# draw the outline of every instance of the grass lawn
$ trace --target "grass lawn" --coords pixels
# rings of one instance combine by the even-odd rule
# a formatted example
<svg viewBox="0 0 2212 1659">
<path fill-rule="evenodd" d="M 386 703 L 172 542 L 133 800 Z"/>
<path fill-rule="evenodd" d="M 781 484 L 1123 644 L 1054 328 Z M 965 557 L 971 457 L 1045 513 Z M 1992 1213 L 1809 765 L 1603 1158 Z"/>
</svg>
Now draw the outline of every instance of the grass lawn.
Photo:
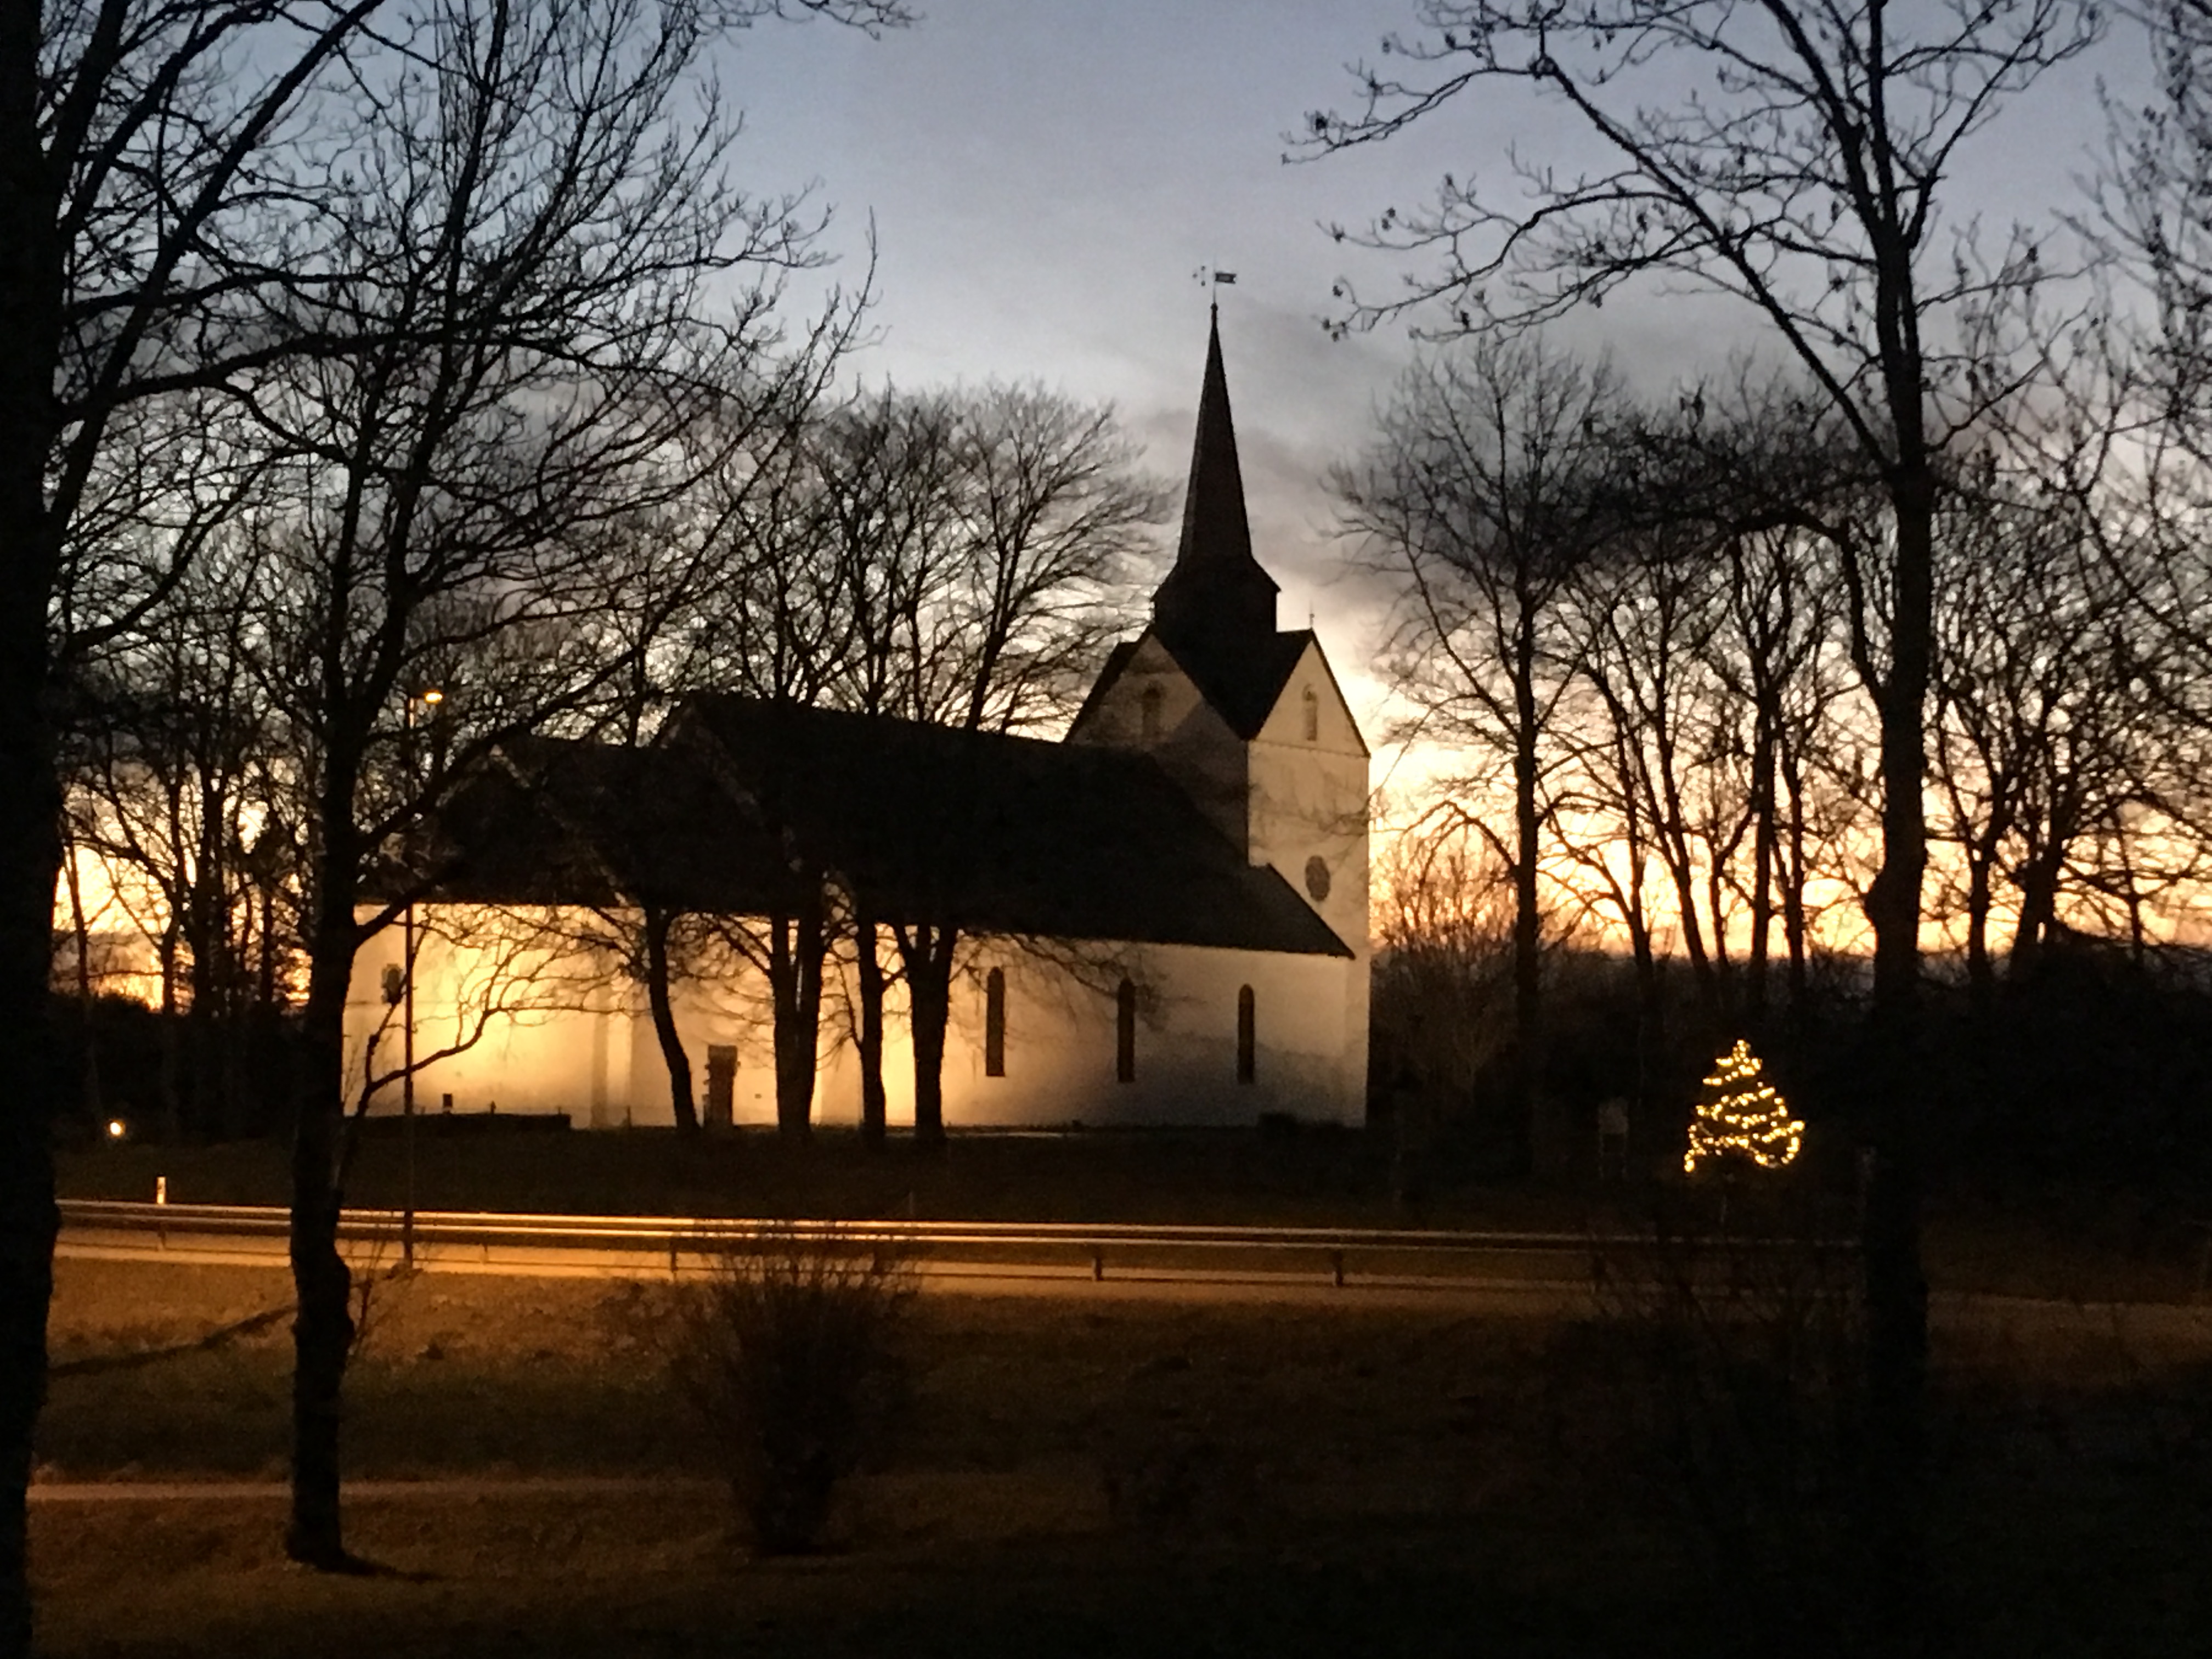
<svg viewBox="0 0 2212 1659">
<path fill-rule="evenodd" d="M 857 1484 L 830 1552 L 799 1560 L 753 1560 L 733 1534 L 700 1441 L 667 1399 L 647 1343 L 660 1291 L 594 1281 L 428 1275 L 380 1287 L 349 1387 L 349 1466 L 355 1477 L 477 1482 L 352 1499 L 350 1541 L 388 1573 L 332 1580 L 283 1565 L 276 1499 L 42 1503 L 33 1509 L 34 1565 L 50 1655 L 1747 1655 L 1850 1651 L 1851 1609 L 1806 1562 L 1797 1628 L 1782 1629 L 1741 1576 L 1717 1571 L 1653 1437 L 1647 1379 L 1610 1326 L 1470 1316 L 1445 1308 L 922 1297 L 908 1336 L 915 1389 L 896 1454 Z M 2212 1620 L 2212 1328 L 2167 1310 L 2149 1337 L 2118 1322 L 1987 1319 L 1939 1333 L 1937 1541 L 1948 1655 L 2198 1655 Z M 56 1378 L 39 1447 L 46 1480 L 281 1476 L 289 1346 L 280 1327 L 203 1353 Z M 256 1269 L 63 1261 L 53 1325 L 64 1366 L 189 1340 L 288 1299 L 283 1274 Z M 589 1492 L 483 1484 L 589 1475 L 647 1483 Z"/>
</svg>

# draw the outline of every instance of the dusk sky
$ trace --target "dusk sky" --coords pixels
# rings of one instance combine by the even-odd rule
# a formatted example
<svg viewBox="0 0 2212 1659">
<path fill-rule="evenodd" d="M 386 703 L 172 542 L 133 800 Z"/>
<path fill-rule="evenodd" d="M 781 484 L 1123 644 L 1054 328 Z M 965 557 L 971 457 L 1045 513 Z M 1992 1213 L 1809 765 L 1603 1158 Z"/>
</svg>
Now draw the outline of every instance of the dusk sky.
<svg viewBox="0 0 2212 1659">
<path fill-rule="evenodd" d="M 1422 202 L 1445 171 L 1505 182 L 1509 152 L 1561 167 L 1592 153 L 1571 119 L 1516 85 L 1466 97 L 1420 129 L 1362 153 L 1285 166 L 1289 138 L 1308 110 L 1352 102 L 1349 62 L 1371 56 L 1386 31 L 1413 28 L 1413 0 L 921 0 L 922 21 L 874 41 L 833 27 L 761 25 L 738 37 L 721 64 L 726 92 L 748 118 L 737 163 L 746 186 L 764 191 L 812 181 L 837 217 L 828 243 L 854 281 L 871 214 L 879 242 L 879 342 L 854 367 L 861 376 L 914 386 L 992 377 L 1036 379 L 1079 398 L 1112 399 L 1160 472 L 1179 478 L 1187 463 L 1206 333 L 1206 294 L 1192 276 L 1201 264 L 1236 272 L 1238 284 L 1222 292 L 1224 346 L 1258 554 L 1282 584 L 1281 625 L 1302 626 L 1310 610 L 1373 738 L 1378 722 L 1372 682 L 1359 672 L 1375 642 L 1373 609 L 1334 577 L 1326 470 L 1356 452 L 1409 348 L 1404 327 L 1332 343 L 1319 325 L 1339 276 L 1379 295 L 1399 281 L 1404 261 L 1334 243 L 1321 227 Z M 2139 36 L 2125 29 L 2018 100 L 1967 150 L 1954 203 L 1971 203 L 1989 233 L 2078 207 L 2103 141 L 2099 83 L 2140 95 L 2148 62 Z M 1569 335 L 1578 349 L 1609 350 L 1635 384 L 1658 390 L 1757 341 L 1743 313 L 1717 302 L 1657 296 L 1591 314 Z"/>
</svg>

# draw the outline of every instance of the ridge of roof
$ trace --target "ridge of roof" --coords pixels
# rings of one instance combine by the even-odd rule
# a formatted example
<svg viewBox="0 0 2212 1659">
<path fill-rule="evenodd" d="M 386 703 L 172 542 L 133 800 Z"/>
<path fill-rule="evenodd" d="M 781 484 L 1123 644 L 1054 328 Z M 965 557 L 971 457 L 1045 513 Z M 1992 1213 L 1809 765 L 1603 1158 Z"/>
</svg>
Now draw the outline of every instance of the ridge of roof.
<svg viewBox="0 0 2212 1659">
<path fill-rule="evenodd" d="M 1072 738 L 1101 704 L 1119 678 L 1141 642 L 1141 635 L 1139 638 L 1117 641 L 1112 647 L 1100 672 L 1068 727 L 1068 736 Z"/>
</svg>

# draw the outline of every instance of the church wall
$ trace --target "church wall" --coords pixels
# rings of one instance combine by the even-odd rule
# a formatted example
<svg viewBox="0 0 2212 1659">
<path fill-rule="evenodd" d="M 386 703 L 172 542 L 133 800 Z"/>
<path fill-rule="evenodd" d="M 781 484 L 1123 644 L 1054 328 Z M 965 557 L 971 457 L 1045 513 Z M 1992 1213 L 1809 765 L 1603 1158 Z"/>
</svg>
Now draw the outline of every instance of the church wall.
<svg viewBox="0 0 2212 1659">
<path fill-rule="evenodd" d="M 1252 863 L 1273 866 L 1357 955 L 1343 979 L 1342 1027 L 1348 1037 L 1340 1056 L 1340 1088 L 1364 1101 L 1367 1059 L 1370 942 L 1369 773 L 1367 751 L 1316 644 L 1309 646 L 1249 748 L 1249 847 Z M 1320 859 L 1325 890 L 1317 891 L 1311 860 Z"/>
<path fill-rule="evenodd" d="M 415 1049 L 420 1064 L 414 1087 L 417 1111 L 437 1112 L 450 1092 L 456 1112 L 570 1110 L 580 1124 L 628 1091 L 617 1059 L 627 1042 L 628 989 L 596 954 L 550 943 L 535 927 L 502 913 L 458 906 L 421 906 L 415 971 Z M 387 1004 L 382 989 L 386 969 L 399 967 L 404 953 L 403 928 L 394 924 L 370 939 L 356 957 L 346 1009 L 347 1087 L 351 1096 L 371 1067 L 380 1073 L 397 1066 L 404 1047 L 400 1008 Z M 371 1111 L 401 1110 L 401 1090 L 396 1080 L 380 1090 Z M 428 1058 L 448 1048 L 459 1050 L 435 1061 Z"/>
<path fill-rule="evenodd" d="M 1050 957 L 988 939 L 970 943 L 957 969 L 943 1078 L 949 1127 L 1252 1124 L 1265 1111 L 1356 1124 L 1364 1117 L 1364 1074 L 1350 1087 L 1345 1061 L 1349 982 L 1364 979 L 1364 962 L 1177 946 L 1057 946 Z M 432 1064 L 416 1079 L 417 1109 L 434 1111 L 448 1091 L 458 1110 L 568 1111 L 578 1127 L 667 1125 L 672 1121 L 665 1068 L 641 990 L 581 951 L 485 961 L 496 949 L 455 950 L 440 942 L 418 956 L 416 1006 L 418 1053 L 451 1041 L 458 1022 L 483 1017 L 483 1036 L 471 1049 Z M 708 1045 L 731 1042 L 739 1050 L 733 1104 L 739 1125 L 774 1124 L 772 1054 L 763 991 L 749 969 L 730 981 L 680 986 L 675 1001 L 702 1111 L 706 1108 Z M 814 1121 L 830 1126 L 858 1122 L 860 1073 L 851 1036 L 850 969 L 834 975 L 825 1004 Z M 356 1056 L 386 1010 L 379 989 L 383 963 L 399 957 L 398 930 L 374 940 L 357 963 L 347 1030 Z M 912 1060 L 903 1000 L 895 988 L 887 1011 L 885 1075 L 891 1125 L 912 1124 Z M 1006 980 L 1006 1076 L 986 1076 L 984 1023 L 988 974 L 995 966 Z M 1124 972 L 1139 988 L 1133 1082 L 1117 1080 L 1117 984 Z M 1237 992 L 1246 984 L 1255 991 L 1255 1079 L 1237 1082 Z M 400 1109 L 396 1084 L 371 1104 L 380 1114 Z M 495 1006 L 483 994 L 492 979 L 512 980 Z M 379 1049 L 399 1042 L 395 1018 Z"/>
<path fill-rule="evenodd" d="M 1344 980 L 1352 965 L 1339 959 L 1176 946 L 1127 946 L 1088 951 L 1071 963 L 1044 962 L 998 942 L 985 942 L 957 996 L 945 1070 L 946 1121 L 1011 1126 L 1251 1124 L 1265 1111 L 1357 1123 L 1364 1097 L 1346 1098 L 1340 1085 Z M 983 1036 L 986 975 L 992 965 L 1006 972 L 1007 987 L 1006 1075 L 985 1075 Z M 1133 1079 L 1118 1079 L 1118 983 L 1125 975 L 1137 988 Z M 1250 1084 L 1237 1081 L 1237 992 L 1254 989 L 1256 1073 Z"/>
</svg>

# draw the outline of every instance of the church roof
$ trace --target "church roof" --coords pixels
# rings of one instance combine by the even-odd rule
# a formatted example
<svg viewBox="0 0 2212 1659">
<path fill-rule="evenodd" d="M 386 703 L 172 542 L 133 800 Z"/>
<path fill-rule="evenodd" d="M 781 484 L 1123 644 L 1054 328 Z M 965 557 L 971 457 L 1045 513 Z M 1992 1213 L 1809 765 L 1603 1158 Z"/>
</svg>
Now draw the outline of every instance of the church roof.
<svg viewBox="0 0 2212 1659">
<path fill-rule="evenodd" d="M 1276 586 L 1254 557 L 1218 323 L 1218 313 L 1212 320 L 1176 562 L 1178 570 L 1198 567 L 1255 574 L 1272 593 Z"/>
<path fill-rule="evenodd" d="M 755 913 L 793 895 L 774 841 L 738 811 L 720 783 L 692 757 L 669 750 L 532 737 L 511 742 L 501 751 L 506 765 L 472 781 L 440 818 L 443 873 L 436 891 L 439 897 L 489 904 L 629 903 L 735 914 Z"/>
<path fill-rule="evenodd" d="M 637 902 L 708 913 L 760 914 L 797 896 L 795 869 L 827 871 L 869 901 L 882 921 L 943 921 L 976 933 L 1344 956 L 1351 953 L 1275 871 L 1250 866 L 1152 760 L 1139 754 L 720 696 L 687 701 L 662 746 L 648 749 L 538 739 L 513 746 L 508 767 L 465 790 L 441 828 L 454 862 L 434 896 L 451 901 L 519 904 Z"/>
<path fill-rule="evenodd" d="M 1306 647 L 1316 638 L 1311 630 L 1274 632 L 1251 641 L 1246 649 L 1235 653 L 1209 652 L 1188 641 L 1182 645 L 1152 632 L 1241 740 L 1255 738 L 1274 708 Z M 1127 667 L 1142 640 L 1118 641 L 1073 724 L 1077 728 L 1101 704 Z"/>
<path fill-rule="evenodd" d="M 883 920 L 949 920 L 973 931 L 1092 940 L 1189 945 L 1314 955 L 1349 956 L 1346 948 L 1273 869 L 1251 866 L 1155 762 L 1142 754 L 714 695 L 692 699 L 686 714 L 727 762 L 726 782 L 743 792 L 759 816 L 870 897 Z"/>
</svg>

